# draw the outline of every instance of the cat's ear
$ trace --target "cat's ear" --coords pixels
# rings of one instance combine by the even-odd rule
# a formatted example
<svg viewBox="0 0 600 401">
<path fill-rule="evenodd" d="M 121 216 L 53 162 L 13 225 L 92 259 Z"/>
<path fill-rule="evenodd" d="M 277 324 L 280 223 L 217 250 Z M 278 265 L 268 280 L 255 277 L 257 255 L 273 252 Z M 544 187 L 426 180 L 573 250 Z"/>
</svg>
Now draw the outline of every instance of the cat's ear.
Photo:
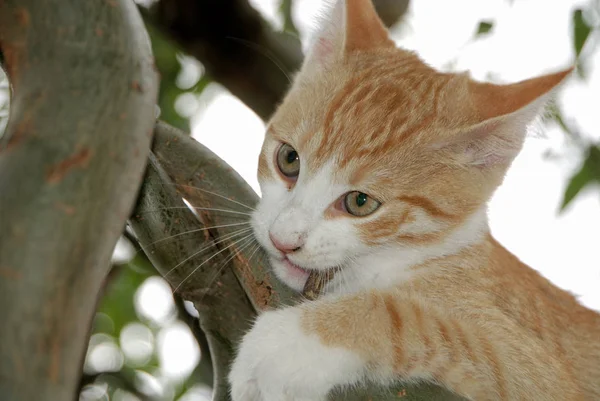
<svg viewBox="0 0 600 401">
<path fill-rule="evenodd" d="M 303 69 L 318 68 L 338 60 L 353 52 L 360 50 L 368 50 L 383 47 L 393 47 L 394 43 L 389 37 L 388 31 L 378 15 L 371 0 L 336 0 L 324 15 L 319 22 L 319 29 L 313 37 L 305 59 Z"/>
<path fill-rule="evenodd" d="M 459 106 L 461 110 L 457 112 L 469 115 L 470 125 L 459 130 L 449 139 L 435 145 L 436 148 L 444 148 L 452 152 L 455 159 L 462 164 L 482 166 L 483 167 L 498 164 L 508 164 L 514 159 L 521 149 L 530 123 L 541 113 L 555 91 L 574 68 L 569 68 L 562 71 L 507 85 L 498 85 L 467 80 L 462 86 L 463 100 Z"/>
<path fill-rule="evenodd" d="M 346 54 L 350 54 L 356 51 L 367 50 L 386 47 L 394 47 L 394 43 L 389 36 L 389 32 L 378 15 L 371 0 L 345 0 L 346 10 L 344 52 Z"/>
</svg>

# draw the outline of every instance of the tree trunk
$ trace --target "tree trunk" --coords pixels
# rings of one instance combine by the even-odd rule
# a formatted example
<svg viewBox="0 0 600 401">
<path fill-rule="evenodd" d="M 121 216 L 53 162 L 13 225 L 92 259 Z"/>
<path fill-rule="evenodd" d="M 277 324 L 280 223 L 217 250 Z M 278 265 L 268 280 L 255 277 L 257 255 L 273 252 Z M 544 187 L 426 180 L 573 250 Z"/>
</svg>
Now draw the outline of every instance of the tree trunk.
<svg viewBox="0 0 600 401">
<path fill-rule="evenodd" d="M 59 401 L 75 399 L 90 327 L 98 293 L 108 270 L 113 249 L 133 206 L 147 160 L 154 121 L 158 77 L 153 68 L 148 38 L 134 3 L 129 0 L 83 1 L 0 0 L 0 46 L 13 91 L 9 122 L 0 144 L 0 396 L 3 401 Z"/>
</svg>

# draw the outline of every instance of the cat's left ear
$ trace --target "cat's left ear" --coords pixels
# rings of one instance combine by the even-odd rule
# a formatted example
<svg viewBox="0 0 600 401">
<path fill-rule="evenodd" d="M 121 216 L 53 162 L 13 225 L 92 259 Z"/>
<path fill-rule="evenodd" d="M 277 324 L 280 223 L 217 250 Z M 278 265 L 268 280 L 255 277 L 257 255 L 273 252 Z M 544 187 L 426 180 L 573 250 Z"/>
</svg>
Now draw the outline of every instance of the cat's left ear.
<svg viewBox="0 0 600 401">
<path fill-rule="evenodd" d="M 572 67 L 562 71 L 507 85 L 499 85 L 468 80 L 462 82 L 456 92 L 462 93 L 455 101 L 455 114 L 466 117 L 471 122 L 466 128 L 462 128 L 448 139 L 436 144 L 436 148 L 444 148 L 451 151 L 459 164 L 486 166 L 511 163 L 521 149 L 525 138 L 528 126 L 542 111 L 560 85 L 573 70 Z"/>
<path fill-rule="evenodd" d="M 319 23 L 319 29 L 314 36 L 303 65 L 303 70 L 309 70 L 315 68 L 322 68 L 328 64 L 341 60 L 348 55 L 358 51 L 366 51 L 384 47 L 395 47 L 394 43 L 389 37 L 388 31 L 378 15 L 371 0 L 336 0 Z"/>
<path fill-rule="evenodd" d="M 389 36 L 389 32 L 378 15 L 374 6 L 371 0 L 345 0 L 345 31 L 344 52 L 345 56 L 357 51 L 366 51 L 379 48 L 391 47 L 395 47 L 394 43 Z"/>
</svg>

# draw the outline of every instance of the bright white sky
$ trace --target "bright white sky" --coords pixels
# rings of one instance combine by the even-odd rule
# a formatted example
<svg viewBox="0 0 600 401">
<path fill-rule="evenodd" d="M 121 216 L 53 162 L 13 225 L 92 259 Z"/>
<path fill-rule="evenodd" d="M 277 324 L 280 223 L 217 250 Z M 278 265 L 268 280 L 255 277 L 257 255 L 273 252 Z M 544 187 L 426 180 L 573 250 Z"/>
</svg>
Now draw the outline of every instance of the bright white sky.
<svg viewBox="0 0 600 401">
<path fill-rule="evenodd" d="M 491 204 L 490 217 L 493 234 L 508 248 L 555 283 L 579 296 L 584 304 L 600 310 L 600 257 L 597 252 L 600 236 L 600 205 L 597 187 L 578 198 L 564 214 L 558 216 L 558 208 L 569 177 L 580 161 L 578 152 L 556 126 L 540 128 L 532 134 Z M 515 81 L 568 66 L 573 59 L 571 24 L 572 9 L 587 3 L 583 1 L 516 0 L 512 6 L 508 0 L 456 0 L 451 2 L 435 0 L 412 0 L 409 18 L 392 33 L 398 44 L 416 51 L 429 63 L 440 68 L 448 68 L 448 63 L 453 61 L 455 70 L 470 70 L 476 79 L 493 79 L 503 82 Z M 194 137 L 210 148 L 233 167 L 258 191 L 256 176 L 257 159 L 263 136 L 264 124 L 257 116 L 238 100 L 216 85 L 212 85 L 208 93 L 200 96 L 200 110 L 192 119 Z M 588 138 L 600 139 L 600 114 L 597 109 L 600 99 L 600 52 L 587 58 L 588 78 L 583 82 L 573 78 L 560 95 L 559 102 L 569 120 Z M 296 0 L 294 14 L 303 43 L 323 2 L 319 0 Z M 282 26 L 277 12 L 278 0 L 250 0 L 274 26 Z M 488 38 L 469 43 L 481 19 L 495 20 L 493 35 Z M 558 159 L 549 160 L 543 156 L 549 150 L 559 155 Z"/>
</svg>

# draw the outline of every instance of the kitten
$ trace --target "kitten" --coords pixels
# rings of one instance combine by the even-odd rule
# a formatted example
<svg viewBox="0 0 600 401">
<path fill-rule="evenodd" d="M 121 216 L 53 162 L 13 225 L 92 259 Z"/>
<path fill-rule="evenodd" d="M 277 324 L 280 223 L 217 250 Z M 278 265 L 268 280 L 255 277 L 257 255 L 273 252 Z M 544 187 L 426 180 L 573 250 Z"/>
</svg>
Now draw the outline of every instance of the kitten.
<svg viewBox="0 0 600 401">
<path fill-rule="evenodd" d="M 263 313 L 243 340 L 229 377 L 233 401 L 322 401 L 332 388 L 371 379 L 385 384 L 397 380 L 423 380 L 435 382 L 470 400 L 600 400 L 600 315 L 581 306 L 572 295 L 557 288 L 506 250 L 490 235 L 485 207 L 523 143 L 527 125 L 540 111 L 551 94 L 565 79 L 572 69 L 505 86 L 476 82 L 465 75 L 436 72 L 412 53 L 395 47 L 369 0 L 339 0 L 321 30 L 287 97 L 270 122 L 260 157 L 258 173 L 263 197 L 252 219 L 256 237 L 269 255 L 276 276 L 293 288 L 301 291 L 311 270 L 336 269 L 321 299 Z"/>
</svg>

